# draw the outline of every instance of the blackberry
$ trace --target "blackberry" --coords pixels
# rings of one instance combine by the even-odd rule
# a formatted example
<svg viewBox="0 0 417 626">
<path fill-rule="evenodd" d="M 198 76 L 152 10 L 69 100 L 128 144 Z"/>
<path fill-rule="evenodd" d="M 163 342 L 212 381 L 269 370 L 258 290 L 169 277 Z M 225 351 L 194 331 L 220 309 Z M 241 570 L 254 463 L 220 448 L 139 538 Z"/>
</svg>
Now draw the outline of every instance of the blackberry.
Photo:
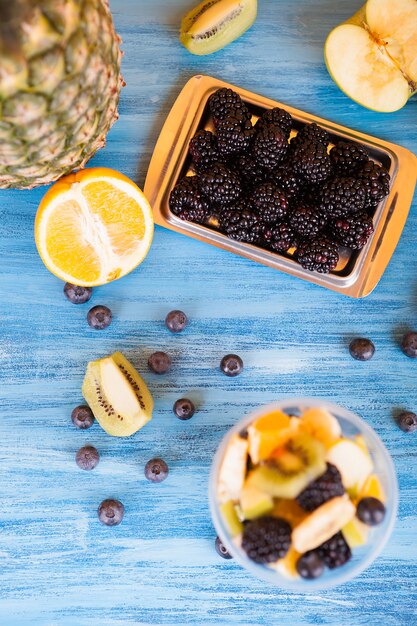
<svg viewBox="0 0 417 626">
<path fill-rule="evenodd" d="M 211 167 L 216 162 L 222 161 L 218 150 L 217 139 L 210 131 L 204 130 L 199 130 L 190 141 L 189 147 L 189 151 L 192 158 L 193 166 L 196 172 L 200 172 L 205 171 Z"/>
<path fill-rule="evenodd" d="M 265 516 L 249 522 L 244 527 L 242 542 L 242 548 L 250 559 L 258 563 L 271 563 L 285 556 L 290 546 L 291 538 L 291 527 L 285 520 L 269 516 Z"/>
<path fill-rule="evenodd" d="M 169 207 L 173 214 L 184 220 L 203 224 L 209 216 L 209 206 L 207 201 L 200 193 L 197 176 L 187 176 L 178 183 L 171 192 L 169 200 Z"/>
<path fill-rule="evenodd" d="M 324 235 L 320 235 L 308 241 L 303 241 L 299 246 L 297 252 L 297 259 L 303 268 L 312 271 L 316 271 L 320 273 L 327 273 L 336 267 L 339 259 L 338 247 L 337 244 Z"/>
<path fill-rule="evenodd" d="M 304 238 L 311 238 L 316 236 L 322 231 L 326 224 L 326 219 L 320 211 L 312 207 L 304 205 L 300 205 L 292 212 L 288 220 L 290 225 L 298 235 Z"/>
<path fill-rule="evenodd" d="M 211 95 L 208 102 L 215 126 L 217 127 L 220 122 L 228 117 L 233 117 L 237 119 L 241 122 L 244 122 L 251 119 L 251 115 L 248 108 L 243 102 L 240 96 L 235 92 L 229 88 L 221 88 Z"/>
<path fill-rule="evenodd" d="M 304 143 L 308 143 L 312 141 L 316 143 L 321 143 L 326 149 L 330 141 L 330 137 L 327 131 L 322 128 L 315 123 L 311 123 L 304 126 L 291 141 L 291 147 L 295 148 L 299 146 Z"/>
<path fill-rule="evenodd" d="M 276 126 L 282 130 L 285 134 L 287 138 L 289 138 L 293 121 L 291 116 L 288 112 L 283 109 L 277 107 L 265 111 L 255 124 L 255 128 L 257 132 L 261 131 L 265 126 L 271 125 Z"/>
<path fill-rule="evenodd" d="M 262 167 L 269 171 L 275 169 L 285 156 L 288 150 L 288 141 L 284 132 L 278 127 L 270 125 L 264 127 L 255 137 L 253 143 L 252 152 L 256 162 Z"/>
<path fill-rule="evenodd" d="M 366 243 L 371 235 L 374 231 L 372 218 L 367 215 L 369 214 L 362 212 L 364 213 L 357 213 L 345 217 L 341 217 L 332 222 L 329 226 L 328 230 L 330 235 L 341 245 L 354 249 L 361 249 Z"/>
<path fill-rule="evenodd" d="M 388 195 L 390 188 L 390 176 L 386 169 L 380 166 L 372 160 L 370 160 L 362 166 L 357 175 L 361 181 L 365 188 L 366 193 L 365 204 L 366 208 L 374 208 Z"/>
<path fill-rule="evenodd" d="M 234 163 L 233 168 L 239 175 L 244 189 L 249 192 L 265 181 L 266 177 L 264 172 L 256 163 L 250 155 L 243 154 L 238 157 Z"/>
<path fill-rule="evenodd" d="M 252 203 L 254 207 L 258 212 L 261 221 L 267 224 L 271 224 L 281 220 L 287 214 L 289 204 L 288 199 L 284 192 L 279 189 L 271 182 L 265 182 L 254 191 L 251 198 Z"/>
<path fill-rule="evenodd" d="M 275 252 L 286 252 L 291 248 L 297 245 L 297 238 L 295 233 L 288 223 L 283 221 L 273 225 L 265 225 L 263 229 L 262 238 L 263 245 Z"/>
<path fill-rule="evenodd" d="M 349 175 L 353 174 L 363 165 L 368 161 L 369 157 L 368 153 L 363 147 L 356 143 L 344 141 L 339 141 L 330 151 L 330 157 L 336 172 L 342 175 Z"/>
<path fill-rule="evenodd" d="M 341 475 L 337 467 L 327 462 L 327 468 L 324 474 L 312 482 L 300 493 L 296 499 L 297 503 L 306 511 L 311 512 L 332 498 L 343 495 L 345 492 L 342 482 Z"/>
<path fill-rule="evenodd" d="M 336 218 L 343 217 L 350 214 L 361 212 L 364 210 L 366 197 L 366 190 L 362 182 L 356 178 L 348 177 L 335 177 L 325 183 L 322 188 L 320 207 L 323 212 L 330 218 Z"/>
<path fill-rule="evenodd" d="M 329 569 L 333 569 L 342 566 L 350 560 L 351 556 L 351 551 L 349 546 L 345 540 L 342 533 L 338 532 L 327 541 L 320 545 L 315 551 Z"/>
<path fill-rule="evenodd" d="M 262 225 L 257 214 L 251 210 L 246 208 L 246 205 L 238 205 L 233 207 L 227 208 L 222 211 L 219 218 L 219 222 L 220 228 L 229 238 L 246 243 L 255 244 L 260 242 L 262 231 Z"/>
<path fill-rule="evenodd" d="M 294 150 L 292 157 L 294 172 L 304 180 L 308 184 L 315 184 L 320 183 L 328 179 L 332 172 L 332 165 L 326 147 L 321 143 L 313 141 L 308 141 L 299 144 Z"/>
<path fill-rule="evenodd" d="M 242 123 L 235 118 L 229 117 L 219 123 L 217 130 L 217 140 L 219 153 L 222 157 L 227 158 L 249 150 L 255 131 L 250 121 L 246 121 Z"/>
<path fill-rule="evenodd" d="M 221 207 L 229 206 L 238 200 L 241 195 L 242 191 L 240 179 L 238 175 L 220 163 L 215 163 L 208 171 L 201 174 L 199 185 L 201 192 L 208 202 Z"/>
<path fill-rule="evenodd" d="M 303 189 L 303 186 L 298 176 L 294 172 L 291 165 L 287 162 L 283 162 L 274 171 L 270 173 L 270 178 L 279 188 L 283 190 L 290 202 L 293 201 L 300 197 Z"/>
</svg>

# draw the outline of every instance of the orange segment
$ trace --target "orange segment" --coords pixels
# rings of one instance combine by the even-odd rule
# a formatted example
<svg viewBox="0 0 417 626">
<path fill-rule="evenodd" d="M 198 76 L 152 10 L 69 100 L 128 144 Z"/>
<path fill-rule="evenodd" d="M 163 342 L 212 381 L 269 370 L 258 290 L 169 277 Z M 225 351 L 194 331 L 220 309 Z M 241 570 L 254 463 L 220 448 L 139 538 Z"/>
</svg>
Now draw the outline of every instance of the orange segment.
<svg viewBox="0 0 417 626">
<path fill-rule="evenodd" d="M 35 240 L 41 258 L 50 271 L 63 280 L 82 286 L 92 286 L 104 284 L 127 274 L 143 261 L 151 244 L 154 228 L 152 210 L 141 190 L 128 178 L 116 171 L 106 168 L 89 168 L 62 178 L 45 195 L 38 209 L 35 224 Z"/>
<path fill-rule="evenodd" d="M 249 447 L 249 453 L 252 461 L 255 465 L 260 461 L 268 458 L 274 450 L 284 443 L 289 437 L 291 432 L 290 427 L 290 416 L 279 411 L 275 411 L 259 418 L 248 427 Z"/>
<path fill-rule="evenodd" d="M 83 238 L 83 227 L 81 206 L 74 200 L 68 200 L 55 207 L 49 218 L 49 227 L 46 234 L 46 250 L 53 263 L 67 273 L 72 273 L 76 275 L 83 275 L 85 279 L 93 282 L 99 279 L 100 273 L 100 260 L 93 247 Z M 77 254 L 74 254 L 73 240 L 78 241 Z"/>
<path fill-rule="evenodd" d="M 85 185 L 82 189 L 82 193 L 90 207 L 92 214 L 105 224 L 114 252 L 122 256 L 131 254 L 135 250 L 138 241 L 143 240 L 146 230 L 143 214 L 138 214 L 138 208 L 137 201 L 131 198 L 128 194 L 106 181 L 97 181 Z"/>
</svg>

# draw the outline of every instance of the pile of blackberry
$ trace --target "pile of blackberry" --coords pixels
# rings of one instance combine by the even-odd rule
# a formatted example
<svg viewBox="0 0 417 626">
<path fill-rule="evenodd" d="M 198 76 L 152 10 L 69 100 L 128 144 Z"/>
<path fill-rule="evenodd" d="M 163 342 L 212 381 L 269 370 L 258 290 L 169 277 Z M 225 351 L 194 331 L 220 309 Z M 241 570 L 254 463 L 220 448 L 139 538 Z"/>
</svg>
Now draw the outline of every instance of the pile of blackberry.
<svg viewBox="0 0 417 626">
<path fill-rule="evenodd" d="M 171 192 L 169 203 L 171 211 L 181 219 L 216 228 L 232 239 L 258 246 L 279 254 L 290 254 L 305 269 L 326 274 L 335 269 L 339 261 L 340 246 L 353 250 L 361 250 L 373 232 L 373 217 L 377 205 L 389 194 L 390 176 L 385 169 L 370 159 L 366 149 L 352 142 L 340 141 L 330 148 L 330 137 L 326 130 L 314 123 L 306 125 L 290 140 L 293 123 L 291 115 L 283 109 L 275 108 L 268 110 L 253 124 L 250 110 L 237 93 L 227 88 L 221 88 L 211 95 L 208 102 L 215 131 L 199 130 L 190 142 L 189 150 L 195 175 L 183 178 Z"/>
</svg>

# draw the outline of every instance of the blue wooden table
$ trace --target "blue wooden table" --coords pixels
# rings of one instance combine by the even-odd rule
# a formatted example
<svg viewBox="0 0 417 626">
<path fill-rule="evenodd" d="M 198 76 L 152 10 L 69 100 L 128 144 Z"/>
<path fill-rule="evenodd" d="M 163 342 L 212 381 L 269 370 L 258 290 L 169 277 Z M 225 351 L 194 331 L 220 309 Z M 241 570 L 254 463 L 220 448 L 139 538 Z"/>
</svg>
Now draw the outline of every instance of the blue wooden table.
<svg viewBox="0 0 417 626">
<path fill-rule="evenodd" d="M 91 331 L 84 318 L 90 305 L 73 306 L 64 299 L 61 282 L 48 273 L 37 254 L 33 237 L 33 219 L 44 188 L 28 192 L 0 192 L 0 437 L 0 624 L 9 625 L 82 626 L 140 624 L 290 625 L 325 624 L 339 626 L 416 624 L 417 541 L 416 435 L 406 435 L 394 424 L 393 411 L 399 407 L 417 410 L 416 363 L 402 355 L 397 343 L 405 330 L 417 326 L 417 288 L 416 255 L 417 207 L 415 201 L 398 248 L 377 289 L 366 300 L 352 300 L 158 227 L 149 256 L 139 269 L 118 282 L 95 290 L 90 304 L 107 304 L 115 314 L 113 324 L 103 332 Z M 250 409 L 275 399 L 302 394 L 326 397 L 359 413 L 373 426 L 391 451 L 399 477 L 401 503 L 395 531 L 381 557 L 355 581 L 325 593 L 291 596 L 250 577 L 233 562 L 220 559 L 213 549 L 214 532 L 207 507 L 207 481 L 212 456 L 224 432 Z M 180 17 L 190 6 L 190 0 L 112 0 L 117 28 L 123 38 L 125 87 L 120 106 L 121 118 L 109 135 L 107 147 L 90 163 L 118 169 L 142 184 L 159 130 L 180 88 L 192 74 L 207 73 L 346 125 L 417 150 L 417 100 L 391 116 L 373 113 L 348 100 L 330 80 L 321 53 L 327 32 L 360 8 L 360 0 L 298 0 L 261 0 L 256 24 L 243 38 L 215 55 L 201 58 L 191 56 L 176 41 Z M 77 431 L 70 422 L 71 409 L 81 401 L 80 387 L 87 361 L 118 349 L 124 351 L 144 374 L 155 397 L 155 419 L 134 437 L 124 440 L 109 437 L 96 424 L 88 431 Z M 122 524 L 112 529 L 99 524 L 95 510 L 106 497 L 120 498 L 127 510 Z M 346 343 L 355 335 L 369 336 L 376 344 L 376 355 L 368 364 L 351 360 Z M 158 454 L 170 464 L 170 478 L 160 485 L 149 484 L 142 475 L 145 462 Z M 168 350 L 175 362 L 171 374 L 160 378 L 147 372 L 147 356 L 156 349 Z M 102 461 L 92 473 L 80 471 L 73 460 L 76 450 L 87 442 L 98 447 Z M 171 336 L 162 325 L 166 313 L 173 308 L 184 309 L 192 321 L 183 335 Z M 217 368 L 222 355 L 231 351 L 242 355 L 246 370 L 236 379 L 225 378 Z M 173 416 L 172 405 L 179 396 L 190 396 L 199 408 L 192 420 L 183 423 Z"/>
</svg>

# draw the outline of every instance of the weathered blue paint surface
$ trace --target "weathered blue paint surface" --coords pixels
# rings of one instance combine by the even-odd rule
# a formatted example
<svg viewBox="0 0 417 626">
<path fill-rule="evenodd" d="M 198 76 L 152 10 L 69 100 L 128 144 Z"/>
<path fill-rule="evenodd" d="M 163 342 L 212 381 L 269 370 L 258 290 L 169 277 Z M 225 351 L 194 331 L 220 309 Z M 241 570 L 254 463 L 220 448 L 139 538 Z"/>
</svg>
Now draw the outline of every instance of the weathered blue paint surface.
<svg viewBox="0 0 417 626">
<path fill-rule="evenodd" d="M 84 626 L 142 624 L 290 625 L 391 626 L 416 624 L 417 549 L 416 544 L 416 436 L 403 434 L 391 419 L 394 407 L 417 409 L 416 363 L 402 355 L 397 343 L 404 329 L 417 326 L 416 201 L 391 263 L 375 292 L 362 302 L 346 298 L 157 227 L 152 250 L 140 269 L 118 282 L 95 290 L 91 303 L 111 306 L 115 322 L 104 332 L 90 330 L 84 318 L 90 305 L 73 306 L 63 298 L 61 283 L 47 272 L 37 255 L 33 238 L 33 218 L 44 189 L 27 192 L 0 192 L 0 397 L 2 410 L 0 460 L 0 623 L 4 625 Z M 213 452 L 226 429 L 251 408 L 274 399 L 300 394 L 323 396 L 340 403 L 364 416 L 387 444 L 397 468 L 401 500 L 399 518 L 391 541 L 377 562 L 354 582 L 328 592 L 305 596 L 283 593 L 251 578 L 231 561 L 223 561 L 215 554 L 206 494 L 208 473 Z M 113 0 L 112 6 L 125 51 L 124 72 L 127 83 L 121 102 L 121 118 L 109 135 L 108 143 L 91 164 L 113 167 L 143 183 L 152 149 L 166 114 L 186 79 L 197 73 L 211 74 L 308 111 L 417 150 L 417 100 L 391 116 L 369 112 L 347 99 L 330 80 L 321 57 L 327 31 L 359 9 L 360 1 L 260 0 L 258 22 L 242 39 L 215 55 L 204 58 L 192 57 L 176 41 L 180 16 L 191 6 L 189 0 Z M 77 431 L 70 422 L 70 409 L 81 401 L 80 389 L 86 362 L 117 349 L 124 351 L 145 375 L 156 398 L 155 419 L 141 432 L 126 441 L 108 437 L 97 425 L 88 431 Z M 103 497 L 117 496 L 127 507 L 123 525 L 112 529 L 99 525 L 95 510 Z M 372 337 L 377 351 L 370 363 L 354 362 L 345 345 L 356 334 Z M 143 465 L 153 455 L 163 455 L 172 471 L 164 484 L 150 485 L 143 477 Z M 169 375 L 160 378 L 147 372 L 146 358 L 154 349 L 165 349 L 173 355 L 175 365 Z M 101 451 L 100 465 L 91 473 L 79 471 L 73 459 L 77 448 L 89 442 Z M 223 353 L 237 351 L 245 359 L 245 372 L 235 380 L 222 376 L 217 368 Z M 184 308 L 192 322 L 179 337 L 168 334 L 162 320 L 171 308 Z M 171 412 L 174 400 L 184 395 L 192 397 L 200 409 L 189 423 L 177 420 Z"/>
</svg>

